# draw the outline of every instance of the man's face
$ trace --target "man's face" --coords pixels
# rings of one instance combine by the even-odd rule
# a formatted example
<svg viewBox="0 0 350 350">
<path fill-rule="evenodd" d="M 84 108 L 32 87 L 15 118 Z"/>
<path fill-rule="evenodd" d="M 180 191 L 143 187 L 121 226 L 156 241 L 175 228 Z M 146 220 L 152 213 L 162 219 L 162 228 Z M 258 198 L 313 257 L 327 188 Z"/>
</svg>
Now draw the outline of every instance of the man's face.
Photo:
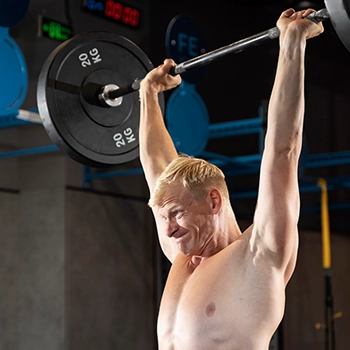
<svg viewBox="0 0 350 350">
<path fill-rule="evenodd" d="M 168 190 L 161 204 L 157 207 L 159 215 L 163 218 L 165 233 L 168 237 L 176 242 L 180 251 L 186 255 L 200 255 L 211 240 L 214 227 L 212 208 L 209 196 L 202 200 L 194 199 L 193 195 L 181 185 L 177 185 Z"/>
</svg>

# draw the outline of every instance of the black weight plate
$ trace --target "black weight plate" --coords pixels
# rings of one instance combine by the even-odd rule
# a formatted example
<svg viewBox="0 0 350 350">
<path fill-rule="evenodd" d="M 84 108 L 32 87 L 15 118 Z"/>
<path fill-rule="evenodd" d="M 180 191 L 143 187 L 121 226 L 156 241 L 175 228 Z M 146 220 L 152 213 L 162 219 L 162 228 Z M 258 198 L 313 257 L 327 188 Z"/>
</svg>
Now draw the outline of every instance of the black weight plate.
<svg viewBox="0 0 350 350">
<path fill-rule="evenodd" d="M 75 160 L 83 164 L 96 167 L 125 163 L 138 157 L 139 153 L 138 137 L 140 109 L 139 96 L 137 92 L 123 96 L 122 104 L 117 107 L 104 107 L 97 102 L 97 91 L 100 86 L 111 84 L 122 86 L 129 84 L 136 78 L 143 78 L 153 67 L 152 63 L 143 51 L 129 40 L 113 33 L 101 32 L 86 32 L 78 35 L 62 44 L 53 51 L 44 64 L 38 80 L 37 97 L 38 109 L 45 128 L 53 142 L 65 153 Z M 159 98 L 162 110 L 164 110 L 164 97 L 160 93 Z"/>
<path fill-rule="evenodd" d="M 341 40 L 349 52 L 350 50 L 350 0 L 325 0 L 326 8 L 329 14 L 329 17 L 336 32 L 338 36 Z"/>
</svg>

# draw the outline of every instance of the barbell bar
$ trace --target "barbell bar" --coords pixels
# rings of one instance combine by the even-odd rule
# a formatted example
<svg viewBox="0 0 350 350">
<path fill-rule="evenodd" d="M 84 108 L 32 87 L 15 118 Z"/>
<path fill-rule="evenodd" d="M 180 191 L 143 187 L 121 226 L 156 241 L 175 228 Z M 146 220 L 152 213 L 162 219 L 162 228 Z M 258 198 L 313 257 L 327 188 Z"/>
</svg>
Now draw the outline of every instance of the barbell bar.
<svg viewBox="0 0 350 350">
<path fill-rule="evenodd" d="M 238 53 L 249 47 L 258 45 L 266 41 L 277 38 L 280 36 L 279 28 L 275 27 L 241 40 L 230 44 L 180 63 L 171 69 L 170 74 L 173 76 L 187 72 L 192 69 L 198 68 L 211 63 L 230 54 Z M 108 99 L 113 101 L 119 97 L 139 90 L 142 79 L 137 77 L 132 83 L 123 87 L 113 90 L 109 90 L 102 98 L 107 105 L 109 105 Z M 308 16 L 306 18 L 314 22 L 318 23 L 329 19 L 329 14 L 326 8 L 312 13 Z M 103 86 L 100 90 L 106 90 Z"/>
<path fill-rule="evenodd" d="M 37 98 L 39 113 L 49 137 L 63 152 L 80 163 L 96 167 L 116 165 L 130 161 L 138 157 L 138 129 L 140 109 L 138 96 L 130 93 L 139 90 L 142 79 L 134 76 L 143 77 L 153 68 L 153 64 L 142 50 L 128 39 L 112 33 L 102 32 L 88 32 L 79 34 L 56 48 L 44 63 L 38 79 Z M 240 52 L 251 46 L 255 46 L 279 36 L 279 29 L 275 27 L 268 30 L 181 63 L 175 66 L 169 74 L 176 75 L 208 64 L 230 54 Z M 330 19 L 336 32 L 346 48 L 350 51 L 350 0 L 325 0 L 326 7 L 309 15 L 310 20 L 318 22 Z M 164 95 L 159 93 L 159 99 L 162 110 L 164 110 Z"/>
</svg>

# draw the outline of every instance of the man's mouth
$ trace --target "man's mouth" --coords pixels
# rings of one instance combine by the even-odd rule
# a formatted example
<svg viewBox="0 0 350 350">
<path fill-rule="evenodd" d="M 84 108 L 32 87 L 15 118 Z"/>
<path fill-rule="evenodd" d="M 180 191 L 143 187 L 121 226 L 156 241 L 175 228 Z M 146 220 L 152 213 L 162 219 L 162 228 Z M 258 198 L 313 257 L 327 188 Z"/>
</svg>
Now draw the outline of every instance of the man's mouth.
<svg viewBox="0 0 350 350">
<path fill-rule="evenodd" d="M 178 235 L 175 234 L 173 237 L 175 238 L 176 243 L 180 243 L 184 240 L 187 233 L 188 232 L 183 232 L 185 233 L 182 233 Z"/>
</svg>

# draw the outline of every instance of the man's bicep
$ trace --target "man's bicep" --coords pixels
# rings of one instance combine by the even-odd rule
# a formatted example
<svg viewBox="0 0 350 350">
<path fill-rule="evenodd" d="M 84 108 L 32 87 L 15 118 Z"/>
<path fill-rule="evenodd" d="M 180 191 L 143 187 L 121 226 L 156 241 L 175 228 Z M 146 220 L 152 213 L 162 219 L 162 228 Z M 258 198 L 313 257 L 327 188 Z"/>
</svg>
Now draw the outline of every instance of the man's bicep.
<svg viewBox="0 0 350 350">
<path fill-rule="evenodd" d="M 254 219 L 254 225 L 258 232 L 263 232 L 261 239 L 271 250 L 276 251 L 285 252 L 286 248 L 295 246 L 297 222 L 298 223 L 300 206 L 297 173 L 297 165 L 295 165 L 295 160 L 289 160 L 285 158 L 278 159 L 265 157 L 262 162 L 257 206 Z"/>
</svg>

